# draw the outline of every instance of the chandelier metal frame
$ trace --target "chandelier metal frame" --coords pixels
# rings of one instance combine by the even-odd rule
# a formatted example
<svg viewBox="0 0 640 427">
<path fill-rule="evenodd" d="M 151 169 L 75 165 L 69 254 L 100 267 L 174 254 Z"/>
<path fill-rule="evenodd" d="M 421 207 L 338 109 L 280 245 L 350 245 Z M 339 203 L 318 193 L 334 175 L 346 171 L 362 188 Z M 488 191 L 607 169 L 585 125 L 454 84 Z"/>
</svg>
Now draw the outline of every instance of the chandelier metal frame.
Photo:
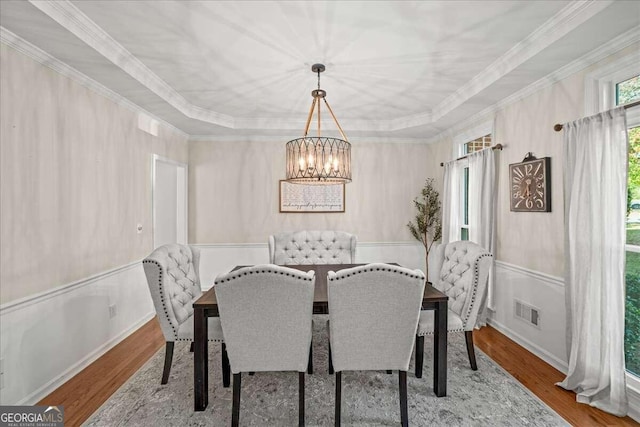
<svg viewBox="0 0 640 427">
<path fill-rule="evenodd" d="M 330 184 L 351 182 L 351 145 L 326 99 L 326 92 L 320 88 L 320 73 L 325 72 L 325 66 L 321 64 L 314 64 L 311 68 L 312 72 L 317 73 L 318 79 L 317 89 L 311 92 L 313 99 L 307 119 L 303 137 L 290 140 L 286 145 L 286 180 L 291 183 L 312 184 Z M 321 120 L 321 100 L 324 102 L 342 138 L 328 137 L 322 137 Z M 317 136 L 308 136 L 311 122 L 317 107 Z"/>
</svg>

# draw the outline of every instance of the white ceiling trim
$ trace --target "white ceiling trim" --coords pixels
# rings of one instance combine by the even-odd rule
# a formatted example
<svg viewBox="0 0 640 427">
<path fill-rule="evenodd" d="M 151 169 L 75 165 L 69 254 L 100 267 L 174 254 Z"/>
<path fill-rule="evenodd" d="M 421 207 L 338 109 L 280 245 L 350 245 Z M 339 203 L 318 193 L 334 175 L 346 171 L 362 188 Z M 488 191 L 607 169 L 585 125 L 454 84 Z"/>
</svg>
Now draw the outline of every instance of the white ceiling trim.
<svg viewBox="0 0 640 427">
<path fill-rule="evenodd" d="M 534 82 L 513 94 L 475 114 L 457 125 L 426 140 L 428 144 L 435 143 L 449 137 L 481 121 L 488 119 L 500 110 L 512 104 L 522 100 L 539 91 L 556 83 L 561 80 L 566 78 L 635 43 L 640 42 L 640 26 L 636 26 L 630 30 L 616 37 L 605 44 L 584 55 L 561 68 Z"/>
<path fill-rule="evenodd" d="M 298 120 L 257 118 L 240 119 L 197 106 L 189 102 L 169 85 L 152 71 L 68 0 L 54 1 L 29 0 L 33 5 L 87 44 L 187 117 L 227 128 L 248 130 L 253 129 L 292 130 L 301 127 Z M 440 103 L 434 110 L 399 118 L 384 120 L 362 120 L 350 122 L 350 131 L 394 131 L 431 124 L 440 119 L 538 53 L 610 5 L 614 0 L 580 0 L 571 3 L 499 58 L 486 69 Z"/>
<path fill-rule="evenodd" d="M 489 86 L 494 83 L 577 27 L 603 10 L 611 4 L 613 0 L 602 1 L 586 0 L 582 0 L 571 3 L 534 31 L 527 37 L 515 45 L 508 51 L 471 80 L 441 102 L 434 110 L 434 119 L 438 120 Z"/>
<path fill-rule="evenodd" d="M 151 117 L 169 129 L 185 137 L 190 135 L 175 126 L 158 117 L 136 104 L 74 68 L 52 56 L 46 52 L 1 26 L 0 27 L 0 42 L 31 58 L 37 62 L 70 79 L 89 89 L 95 93 L 104 97 L 136 113 L 142 113 Z"/>
<path fill-rule="evenodd" d="M 189 135 L 188 142 L 234 143 L 240 142 L 261 143 L 272 143 L 283 144 L 292 139 L 290 135 L 272 135 L 268 136 L 262 135 L 243 135 L 239 136 L 219 135 Z M 368 137 L 357 136 L 347 138 L 351 144 L 375 143 L 400 144 L 425 144 L 427 140 L 424 138 L 400 137 L 396 136 L 386 136 Z"/>
<path fill-rule="evenodd" d="M 190 103 L 182 96 L 152 71 L 68 0 L 56 1 L 45 1 L 29 0 L 30 3 L 113 63 L 187 117 L 230 128 L 234 128 L 234 121 L 233 117 L 201 108 Z"/>
</svg>

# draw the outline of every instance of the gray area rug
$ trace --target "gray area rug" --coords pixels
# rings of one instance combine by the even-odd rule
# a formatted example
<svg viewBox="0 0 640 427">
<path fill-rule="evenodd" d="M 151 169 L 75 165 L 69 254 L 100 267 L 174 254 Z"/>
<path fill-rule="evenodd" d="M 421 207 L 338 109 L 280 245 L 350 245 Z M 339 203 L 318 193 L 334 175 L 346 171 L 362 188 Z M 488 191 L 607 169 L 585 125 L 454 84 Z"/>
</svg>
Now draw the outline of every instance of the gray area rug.
<svg viewBox="0 0 640 427">
<path fill-rule="evenodd" d="M 469 366 L 463 334 L 450 334 L 448 353 L 448 378 L 447 397 L 437 398 L 432 391 L 432 340 L 425 338 L 425 364 L 422 379 L 415 378 L 413 362 L 408 373 L 408 400 L 410 426 L 568 426 L 564 420 L 483 353 L 476 348 L 478 371 L 472 371 Z M 193 356 L 187 344 L 176 343 L 173 364 L 168 385 L 160 385 L 164 356 L 164 348 L 157 353 L 84 424 L 91 426 L 230 426 L 232 399 L 232 388 L 222 388 L 220 353 L 220 345 L 211 343 L 209 349 L 209 405 L 204 412 L 193 412 Z M 399 425 L 398 375 L 396 371 L 391 375 L 381 372 L 343 372 L 342 423 L 346 426 L 380 426 Z M 241 399 L 240 422 L 241 426 L 297 426 L 298 374 L 293 372 L 275 373 L 258 373 L 252 376 L 243 373 Z M 334 377 L 327 373 L 327 342 L 326 321 L 321 317 L 314 317 L 314 375 L 306 375 L 306 426 L 334 426 Z"/>
</svg>

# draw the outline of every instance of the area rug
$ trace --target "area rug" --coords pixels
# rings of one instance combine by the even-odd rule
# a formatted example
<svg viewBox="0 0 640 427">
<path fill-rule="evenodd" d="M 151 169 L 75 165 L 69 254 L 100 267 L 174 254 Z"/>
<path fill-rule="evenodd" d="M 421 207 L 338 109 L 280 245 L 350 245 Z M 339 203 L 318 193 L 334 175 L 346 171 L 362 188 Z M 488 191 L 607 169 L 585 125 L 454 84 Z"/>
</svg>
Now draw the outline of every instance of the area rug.
<svg viewBox="0 0 640 427">
<path fill-rule="evenodd" d="M 567 426 L 564 420 L 483 353 L 476 348 L 478 371 L 472 371 L 469 366 L 463 334 L 450 334 L 448 352 L 448 374 L 447 397 L 437 398 L 432 391 L 432 341 L 425 339 L 425 364 L 422 379 L 417 379 L 414 374 L 413 362 L 408 373 L 408 391 L 409 421 L 412 426 Z M 232 389 L 222 387 L 220 364 L 220 345 L 209 344 L 209 405 L 204 412 L 193 412 L 193 356 L 187 344 L 175 344 L 173 364 L 168 384 L 160 385 L 165 349 L 159 351 L 93 415 L 84 425 L 93 426 L 229 426 L 231 417 Z M 398 376 L 396 371 L 391 375 L 381 372 L 343 372 L 342 407 L 342 423 L 346 426 L 387 426 L 400 424 L 398 392 Z M 253 376 L 243 374 L 241 399 L 240 422 L 241 426 L 297 426 L 298 407 L 298 374 L 293 372 L 277 373 L 258 373 Z M 327 342 L 326 321 L 314 317 L 314 375 L 306 375 L 306 426 L 334 426 L 334 377 L 327 372 Z"/>
</svg>

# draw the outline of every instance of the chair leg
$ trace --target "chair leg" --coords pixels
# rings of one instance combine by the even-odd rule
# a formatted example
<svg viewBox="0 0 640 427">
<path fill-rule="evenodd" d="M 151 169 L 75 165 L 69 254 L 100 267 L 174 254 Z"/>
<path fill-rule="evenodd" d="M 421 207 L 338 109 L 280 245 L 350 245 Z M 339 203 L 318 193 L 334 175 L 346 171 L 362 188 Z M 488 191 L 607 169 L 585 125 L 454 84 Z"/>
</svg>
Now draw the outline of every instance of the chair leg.
<svg viewBox="0 0 640 427">
<path fill-rule="evenodd" d="M 232 427 L 238 427 L 239 425 L 240 398 L 241 384 L 241 373 L 233 374 L 233 390 L 232 413 Z"/>
<path fill-rule="evenodd" d="M 307 373 L 311 375 L 312 373 L 313 375 L 313 344 L 311 340 L 310 346 L 308 362 Z"/>
<path fill-rule="evenodd" d="M 305 372 L 299 372 L 299 427 L 303 427 L 305 424 Z"/>
<path fill-rule="evenodd" d="M 226 344 L 222 342 L 222 365 L 223 387 L 227 389 L 230 385 L 230 365 L 227 352 L 226 349 Z"/>
<path fill-rule="evenodd" d="M 334 374 L 334 370 L 332 360 L 332 358 L 331 347 L 329 343 L 328 354 L 329 373 L 330 375 Z"/>
<path fill-rule="evenodd" d="M 194 351 L 195 343 L 193 340 L 190 345 L 190 352 L 193 353 Z"/>
<path fill-rule="evenodd" d="M 408 427 L 408 413 L 407 390 L 407 371 L 399 371 L 399 386 L 400 402 L 401 422 L 402 427 Z"/>
<path fill-rule="evenodd" d="M 166 344 L 165 353 L 164 368 L 162 377 L 161 384 L 167 384 L 171 368 L 174 346 L 174 342 L 167 341 Z"/>
<path fill-rule="evenodd" d="M 424 336 L 417 336 L 416 334 L 415 347 L 416 347 L 415 352 L 415 372 L 416 378 L 422 378 L 423 365 L 424 351 Z"/>
<path fill-rule="evenodd" d="M 468 355 L 472 371 L 473 370 L 477 370 L 477 366 L 476 362 L 474 346 L 473 341 L 473 331 L 465 331 L 465 336 Z"/>
<path fill-rule="evenodd" d="M 336 372 L 335 375 L 335 426 L 340 427 L 341 423 L 341 376 L 342 372 Z"/>
</svg>

